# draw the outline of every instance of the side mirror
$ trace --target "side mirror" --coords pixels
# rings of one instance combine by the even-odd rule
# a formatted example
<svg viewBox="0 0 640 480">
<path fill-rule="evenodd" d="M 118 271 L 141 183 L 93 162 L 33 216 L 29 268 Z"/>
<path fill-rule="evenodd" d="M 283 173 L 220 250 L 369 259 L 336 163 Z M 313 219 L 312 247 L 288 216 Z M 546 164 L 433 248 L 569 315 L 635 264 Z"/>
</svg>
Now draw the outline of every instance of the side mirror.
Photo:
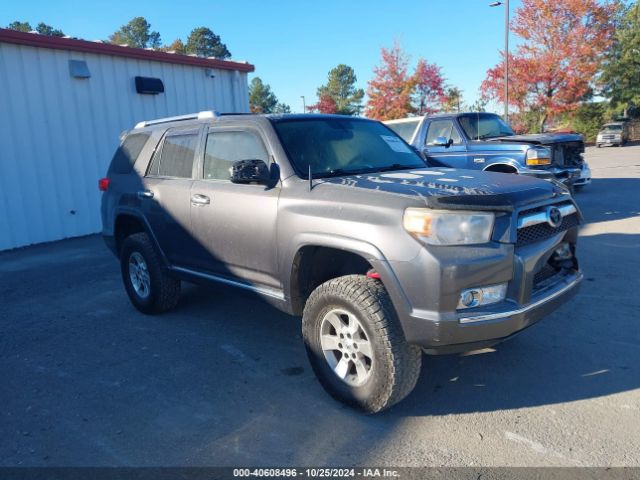
<svg viewBox="0 0 640 480">
<path fill-rule="evenodd" d="M 249 183 L 269 184 L 271 180 L 271 177 L 269 169 L 266 163 L 262 160 L 252 159 L 254 160 L 241 160 L 237 161 L 232 164 L 230 178 L 232 183 L 244 184 Z"/>
<path fill-rule="evenodd" d="M 449 147 L 452 143 L 452 139 L 448 139 L 445 137 L 440 136 L 435 138 L 435 140 L 430 144 L 433 146 Z"/>
</svg>

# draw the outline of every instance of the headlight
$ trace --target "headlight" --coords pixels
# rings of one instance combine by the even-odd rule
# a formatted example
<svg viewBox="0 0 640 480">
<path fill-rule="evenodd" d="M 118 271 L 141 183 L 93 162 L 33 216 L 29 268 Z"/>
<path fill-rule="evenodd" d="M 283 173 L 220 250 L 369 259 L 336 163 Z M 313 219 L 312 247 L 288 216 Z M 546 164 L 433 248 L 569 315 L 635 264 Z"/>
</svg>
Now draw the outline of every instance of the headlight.
<svg viewBox="0 0 640 480">
<path fill-rule="evenodd" d="M 404 211 L 403 226 L 408 232 L 416 235 L 428 243 L 434 245 L 455 245 L 478 244 L 489 242 L 492 234 L 495 217 L 493 213 L 475 212 L 462 212 L 436 211 L 424 208 L 409 208 Z"/>
<path fill-rule="evenodd" d="M 526 165 L 547 165 L 551 164 L 551 153 L 550 149 L 546 148 L 532 148 L 527 151 L 526 158 Z"/>
</svg>

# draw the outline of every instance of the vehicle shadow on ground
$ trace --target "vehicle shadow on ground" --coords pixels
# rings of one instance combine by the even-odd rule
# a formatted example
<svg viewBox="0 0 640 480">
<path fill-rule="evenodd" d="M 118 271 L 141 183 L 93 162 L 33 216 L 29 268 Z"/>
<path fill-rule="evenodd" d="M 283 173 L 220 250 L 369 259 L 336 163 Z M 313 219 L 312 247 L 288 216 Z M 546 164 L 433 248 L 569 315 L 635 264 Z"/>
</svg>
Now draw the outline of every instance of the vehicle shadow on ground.
<svg viewBox="0 0 640 480">
<path fill-rule="evenodd" d="M 413 393 L 403 402 L 381 416 L 388 419 L 407 416 L 441 415 L 533 407 L 582 400 L 629 391 L 640 387 L 640 325 L 637 320 L 638 299 L 630 292 L 615 292 L 616 317 L 610 315 L 611 303 L 606 301 L 608 277 L 615 269 L 612 263 L 612 270 L 588 271 L 581 291 L 569 304 L 516 337 L 494 347 L 495 351 L 481 354 L 448 356 L 424 356 L 423 373 Z M 289 367 L 316 383 L 301 346 L 299 320 L 251 300 L 243 302 L 234 291 L 219 290 L 213 303 L 210 288 L 194 288 L 187 291 L 179 313 L 186 318 L 201 317 L 204 311 L 214 311 L 209 328 L 233 331 L 236 343 L 247 352 L 248 357 L 259 355 L 261 361 L 268 365 L 282 363 L 278 352 L 288 352 L 287 361 L 297 358 Z M 602 244 L 616 244 L 637 258 L 640 235 L 620 235 L 609 234 L 581 238 L 582 255 L 598 252 Z M 329 408 L 341 408 L 326 395 L 319 403 L 330 403 Z M 261 349 L 260 342 L 269 336 L 270 349 Z M 307 409 L 311 406 L 290 404 L 281 408 Z M 249 325 L 241 325 L 241 318 L 252 318 Z M 230 308 L 236 312 L 232 319 L 228 314 Z M 260 362 L 254 366 L 261 370 Z"/>
<path fill-rule="evenodd" d="M 640 216 L 640 178 L 598 178 L 592 180 L 592 183 L 576 194 L 574 197 L 584 216 L 585 223 L 605 222 L 615 220 L 620 220 L 633 217 Z M 631 197 L 628 192 L 635 192 Z M 606 203 L 603 203 L 603 198 L 606 198 Z M 620 209 L 620 205 L 625 206 Z"/>
</svg>

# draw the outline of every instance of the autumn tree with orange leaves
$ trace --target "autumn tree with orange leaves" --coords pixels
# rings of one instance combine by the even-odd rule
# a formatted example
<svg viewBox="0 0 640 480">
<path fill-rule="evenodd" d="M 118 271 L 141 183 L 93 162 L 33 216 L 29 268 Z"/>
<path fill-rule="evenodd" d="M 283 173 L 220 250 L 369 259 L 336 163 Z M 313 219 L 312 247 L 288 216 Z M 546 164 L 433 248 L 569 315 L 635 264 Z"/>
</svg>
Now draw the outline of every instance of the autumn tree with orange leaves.
<svg viewBox="0 0 640 480">
<path fill-rule="evenodd" d="M 445 82 L 439 66 L 435 64 L 431 64 L 420 58 L 413 73 L 409 73 L 409 57 L 401 48 L 397 41 L 391 49 L 381 48 L 381 65 L 374 68 L 374 78 L 368 82 L 367 96 L 368 100 L 365 111 L 367 117 L 379 120 L 387 120 L 407 117 L 412 114 L 422 115 L 434 113 L 440 110 L 444 92 Z"/>
<path fill-rule="evenodd" d="M 574 111 L 581 101 L 592 95 L 596 76 L 602 64 L 605 53 L 609 50 L 613 39 L 616 4 L 610 1 L 601 3 L 596 0 L 522 0 L 521 6 L 517 9 L 510 29 L 523 40 L 516 52 L 509 56 L 509 104 L 523 114 L 534 117 L 537 129 L 542 130 L 547 122 L 558 114 Z M 481 88 L 484 98 L 504 102 L 503 61 L 489 70 Z"/>
<path fill-rule="evenodd" d="M 374 68 L 374 78 L 369 81 L 367 90 L 368 100 L 365 112 L 367 117 L 378 120 L 386 120 L 407 117 L 412 111 L 412 96 L 414 85 L 412 78 L 408 71 L 409 59 L 397 41 L 391 49 L 381 48 L 382 65 Z"/>
</svg>

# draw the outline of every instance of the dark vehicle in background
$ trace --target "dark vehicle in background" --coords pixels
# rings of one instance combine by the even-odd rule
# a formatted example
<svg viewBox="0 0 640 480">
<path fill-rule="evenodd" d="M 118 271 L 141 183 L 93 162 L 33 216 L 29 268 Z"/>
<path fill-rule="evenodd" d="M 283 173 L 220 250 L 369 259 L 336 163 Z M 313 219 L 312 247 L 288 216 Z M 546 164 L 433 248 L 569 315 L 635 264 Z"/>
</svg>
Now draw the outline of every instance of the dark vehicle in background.
<svg viewBox="0 0 640 480">
<path fill-rule="evenodd" d="M 422 153 L 430 166 L 460 168 L 526 175 L 546 179 L 554 179 L 562 182 L 570 189 L 588 184 L 591 180 L 591 172 L 583 158 L 584 146 L 583 138 L 576 134 L 538 134 L 516 135 L 510 127 L 497 114 L 483 113 L 450 113 L 403 120 L 410 123 L 419 122 L 412 133 L 407 132 L 407 124 L 397 120 L 385 122 L 392 129 L 404 128 L 403 137 Z"/>
<path fill-rule="evenodd" d="M 323 387 L 335 398 L 370 412 L 381 411 L 409 395 L 419 377 L 423 351 L 432 354 L 463 352 L 497 344 L 550 314 L 575 294 L 582 277 L 575 253 L 581 214 L 566 189 L 554 183 L 521 176 L 459 170 L 430 169 L 409 145 L 380 122 L 351 117 L 320 115 L 220 115 L 204 111 L 193 115 L 142 122 L 125 134 L 105 178 L 101 179 L 103 235 L 107 244 L 119 260 L 124 287 L 134 307 L 145 313 L 161 313 L 179 304 L 181 281 L 219 283 L 242 288 L 289 314 L 302 317 L 302 334 L 310 362 Z M 265 355 L 274 355 L 272 338 L 264 338 Z"/>
<path fill-rule="evenodd" d="M 599 148 L 603 146 L 613 146 L 622 147 L 628 140 L 629 136 L 628 127 L 625 122 L 613 122 L 603 125 L 597 135 L 596 142 L 596 146 Z"/>
</svg>

